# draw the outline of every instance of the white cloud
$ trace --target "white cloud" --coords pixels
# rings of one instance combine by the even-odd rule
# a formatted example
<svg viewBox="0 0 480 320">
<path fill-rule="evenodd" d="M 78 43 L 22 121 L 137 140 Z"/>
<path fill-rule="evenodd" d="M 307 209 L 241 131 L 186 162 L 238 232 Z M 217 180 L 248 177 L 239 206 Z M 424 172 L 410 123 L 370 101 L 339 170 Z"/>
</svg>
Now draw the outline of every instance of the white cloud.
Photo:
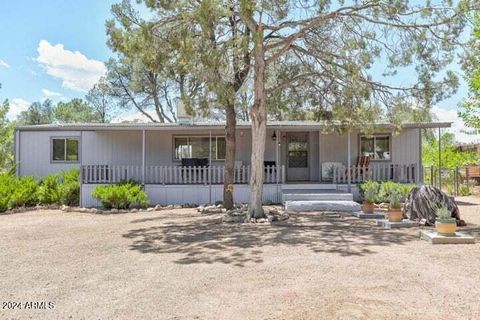
<svg viewBox="0 0 480 320">
<path fill-rule="evenodd" d="M 51 45 L 47 40 L 41 40 L 37 49 L 39 55 L 36 59 L 45 69 L 47 74 L 62 81 L 62 85 L 67 88 L 77 91 L 86 92 L 98 81 L 100 77 L 104 75 L 106 71 L 105 65 L 100 61 L 88 58 L 78 51 L 74 51 L 66 50 L 62 44 Z"/>
<path fill-rule="evenodd" d="M 47 89 L 42 89 L 42 94 L 43 92 L 44 97 L 49 98 L 63 97 L 61 96 L 63 95 L 57 92 L 51 91 Z"/>
<path fill-rule="evenodd" d="M 10 65 L 4 61 L 5 60 L 0 59 L 0 67 L 10 68 Z"/>
<path fill-rule="evenodd" d="M 7 113 L 7 117 L 11 120 L 15 119 L 21 112 L 27 110 L 31 103 L 21 98 L 14 98 L 10 101 L 9 106 L 9 112 Z"/>
<path fill-rule="evenodd" d="M 477 135 L 470 135 L 464 132 L 471 131 L 471 128 L 467 128 L 463 122 L 463 121 L 458 115 L 456 109 L 450 110 L 444 109 L 437 106 L 432 107 L 432 111 L 437 117 L 439 121 L 444 122 L 452 122 L 452 127 L 448 131 L 455 134 L 456 141 L 464 143 L 475 142 L 480 142 L 480 137 Z"/>
</svg>

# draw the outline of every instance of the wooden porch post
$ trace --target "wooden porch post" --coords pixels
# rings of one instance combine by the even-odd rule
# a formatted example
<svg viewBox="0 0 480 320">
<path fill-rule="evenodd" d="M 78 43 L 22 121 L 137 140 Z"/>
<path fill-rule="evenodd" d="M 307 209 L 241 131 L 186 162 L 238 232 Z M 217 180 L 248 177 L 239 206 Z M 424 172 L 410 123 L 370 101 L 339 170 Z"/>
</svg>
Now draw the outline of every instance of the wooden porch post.
<svg viewBox="0 0 480 320">
<path fill-rule="evenodd" d="M 319 174 L 318 181 L 321 182 L 322 182 L 322 173 L 321 156 L 321 150 L 320 152 L 321 144 L 321 130 L 319 130 L 318 133 L 318 166 Z"/>
<path fill-rule="evenodd" d="M 145 185 L 146 179 L 146 130 L 142 130 L 142 184 Z"/>
<path fill-rule="evenodd" d="M 347 164 L 348 168 L 347 173 L 348 187 L 348 191 L 350 194 L 351 190 L 351 169 L 352 171 L 351 164 L 351 133 L 349 129 L 348 132 L 348 144 L 347 142 L 348 148 L 348 155 Z"/>
</svg>

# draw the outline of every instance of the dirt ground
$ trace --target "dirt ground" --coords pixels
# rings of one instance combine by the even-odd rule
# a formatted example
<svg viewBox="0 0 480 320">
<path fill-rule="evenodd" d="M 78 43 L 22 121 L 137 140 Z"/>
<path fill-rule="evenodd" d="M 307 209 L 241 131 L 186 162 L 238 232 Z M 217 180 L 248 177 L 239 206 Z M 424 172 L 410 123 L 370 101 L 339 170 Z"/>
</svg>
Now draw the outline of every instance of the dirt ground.
<svg viewBox="0 0 480 320">
<path fill-rule="evenodd" d="M 202 216 L 191 209 L 111 215 L 97 215 L 56 211 L 42 211 L 0 216 L 0 285 L 0 319 L 315 319 L 480 319 L 480 245 L 433 245 L 416 237 L 418 229 L 388 231 L 377 228 L 373 222 L 332 214 L 311 213 L 294 215 L 285 225 L 224 225 L 216 223 L 221 215 Z M 476 234 L 480 232 L 480 198 L 460 198 L 462 218 L 469 224 L 463 230 Z M 31 310 L 29 302 L 35 302 L 47 310 Z M 23 309 L 9 310 L 18 301 Z"/>
</svg>

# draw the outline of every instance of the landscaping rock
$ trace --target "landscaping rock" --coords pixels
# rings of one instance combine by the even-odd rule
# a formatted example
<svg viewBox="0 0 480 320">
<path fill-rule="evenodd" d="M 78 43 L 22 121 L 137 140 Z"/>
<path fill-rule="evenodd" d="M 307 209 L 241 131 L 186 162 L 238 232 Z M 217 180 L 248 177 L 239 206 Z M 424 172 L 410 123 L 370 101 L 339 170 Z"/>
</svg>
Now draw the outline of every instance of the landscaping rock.
<svg viewBox="0 0 480 320">
<path fill-rule="evenodd" d="M 428 185 L 424 185 L 419 187 L 415 187 L 407 197 L 403 210 L 403 214 L 407 216 L 409 219 L 418 221 L 422 219 L 426 220 L 426 225 L 431 226 L 435 225 L 436 215 L 436 210 L 441 206 L 447 206 L 449 211 L 451 212 L 451 217 L 456 219 L 459 225 L 465 222 L 460 220 L 459 210 L 454 200 L 441 190 L 433 186 Z"/>
<path fill-rule="evenodd" d="M 137 213 L 138 211 L 138 209 L 136 208 L 132 209 L 129 211 L 132 213 Z"/>
<path fill-rule="evenodd" d="M 174 205 L 173 208 L 176 209 L 182 209 L 182 205 Z"/>
<path fill-rule="evenodd" d="M 174 208 L 174 206 L 172 205 L 166 205 L 168 206 L 164 207 L 166 210 L 170 210 Z"/>
<path fill-rule="evenodd" d="M 155 211 L 159 211 L 163 209 L 161 205 L 159 204 L 157 204 L 154 208 Z"/>
<path fill-rule="evenodd" d="M 110 210 L 110 213 L 114 214 L 118 214 L 119 212 L 119 210 L 114 208 Z"/>
<path fill-rule="evenodd" d="M 147 208 L 147 212 L 151 212 L 155 211 L 155 208 L 151 207 L 149 208 Z"/>
<path fill-rule="evenodd" d="M 198 206 L 197 208 L 197 212 L 203 213 L 203 212 L 205 208 L 204 206 Z"/>
<path fill-rule="evenodd" d="M 82 213 L 87 213 L 88 212 L 88 208 L 86 208 L 82 207 L 81 209 L 80 207 L 78 211 Z"/>
<path fill-rule="evenodd" d="M 245 219 L 245 217 L 243 216 L 233 216 L 225 215 L 224 217 L 223 215 L 222 221 L 225 223 L 243 223 Z"/>
</svg>

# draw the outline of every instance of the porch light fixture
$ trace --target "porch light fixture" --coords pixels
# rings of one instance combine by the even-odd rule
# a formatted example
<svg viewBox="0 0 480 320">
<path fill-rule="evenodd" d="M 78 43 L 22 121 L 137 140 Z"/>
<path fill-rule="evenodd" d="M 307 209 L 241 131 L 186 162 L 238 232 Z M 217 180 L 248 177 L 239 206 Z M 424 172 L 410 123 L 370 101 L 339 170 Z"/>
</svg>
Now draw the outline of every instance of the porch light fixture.
<svg viewBox="0 0 480 320">
<path fill-rule="evenodd" d="M 276 131 L 274 131 L 272 136 L 272 140 L 275 141 L 276 141 L 277 137 L 276 135 Z"/>
</svg>

